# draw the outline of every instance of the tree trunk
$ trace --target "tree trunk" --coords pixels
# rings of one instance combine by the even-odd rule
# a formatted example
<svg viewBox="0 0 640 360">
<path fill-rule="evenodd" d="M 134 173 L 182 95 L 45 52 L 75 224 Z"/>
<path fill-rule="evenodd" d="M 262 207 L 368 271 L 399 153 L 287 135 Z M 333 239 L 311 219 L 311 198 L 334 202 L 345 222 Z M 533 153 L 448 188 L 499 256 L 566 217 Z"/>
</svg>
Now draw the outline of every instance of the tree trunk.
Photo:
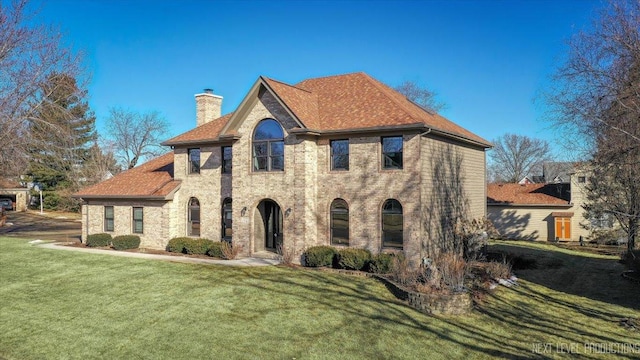
<svg viewBox="0 0 640 360">
<path fill-rule="evenodd" d="M 638 218 L 632 216 L 629 220 L 629 226 L 628 237 L 627 250 L 629 254 L 632 254 L 629 256 L 634 256 L 633 251 L 635 247 L 635 239 L 637 234 L 638 222 Z"/>
</svg>

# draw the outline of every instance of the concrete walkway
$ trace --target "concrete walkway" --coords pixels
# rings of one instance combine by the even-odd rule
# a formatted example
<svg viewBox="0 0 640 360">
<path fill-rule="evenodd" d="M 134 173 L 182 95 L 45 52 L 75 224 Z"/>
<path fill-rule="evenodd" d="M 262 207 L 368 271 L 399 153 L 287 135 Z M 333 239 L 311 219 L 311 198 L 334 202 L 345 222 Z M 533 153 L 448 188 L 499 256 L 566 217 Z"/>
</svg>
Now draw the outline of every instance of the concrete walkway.
<svg viewBox="0 0 640 360">
<path fill-rule="evenodd" d="M 117 256 L 156 260 L 161 260 L 175 262 L 189 263 L 206 264 L 213 264 L 231 266 L 263 266 L 276 265 L 280 263 L 279 260 L 255 258 L 241 258 L 233 260 L 223 260 L 195 258 L 184 256 L 178 256 L 151 254 L 99 249 L 83 248 L 68 246 L 64 246 L 64 243 L 31 243 L 33 245 L 48 249 L 74 251 L 79 252 Z"/>
</svg>

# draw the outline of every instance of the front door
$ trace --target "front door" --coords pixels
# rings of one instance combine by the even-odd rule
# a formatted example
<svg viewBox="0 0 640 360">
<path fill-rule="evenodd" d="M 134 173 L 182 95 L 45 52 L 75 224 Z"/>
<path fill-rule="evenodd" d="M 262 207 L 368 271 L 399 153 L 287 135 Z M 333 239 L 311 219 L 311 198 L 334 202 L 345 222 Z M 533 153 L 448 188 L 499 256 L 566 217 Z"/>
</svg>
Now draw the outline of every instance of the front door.
<svg viewBox="0 0 640 360">
<path fill-rule="evenodd" d="M 555 217 L 555 238 L 558 240 L 571 240 L 571 217 Z"/>
<path fill-rule="evenodd" d="M 282 241 L 282 215 L 279 205 L 272 201 L 265 201 L 264 221 L 265 223 L 265 249 L 271 251 L 277 251 L 278 248 Z"/>
</svg>

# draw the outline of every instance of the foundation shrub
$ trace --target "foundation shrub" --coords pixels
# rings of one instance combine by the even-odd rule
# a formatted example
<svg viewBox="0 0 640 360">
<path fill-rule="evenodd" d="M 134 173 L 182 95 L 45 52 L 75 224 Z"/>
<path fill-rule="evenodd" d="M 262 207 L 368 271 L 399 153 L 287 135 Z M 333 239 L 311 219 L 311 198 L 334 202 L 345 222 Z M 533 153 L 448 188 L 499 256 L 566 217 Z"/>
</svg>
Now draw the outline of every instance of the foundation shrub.
<svg viewBox="0 0 640 360">
<path fill-rule="evenodd" d="M 184 253 L 192 255 L 206 255 L 213 242 L 211 240 L 204 238 L 198 238 L 194 239 L 188 238 L 188 240 L 184 241 Z"/>
<path fill-rule="evenodd" d="M 221 242 L 221 246 L 222 258 L 228 260 L 232 260 L 236 258 L 242 250 L 242 246 L 240 245 L 234 245 L 227 242 Z"/>
<path fill-rule="evenodd" d="M 103 247 L 111 245 L 112 237 L 110 234 L 106 233 L 100 233 L 98 234 L 92 234 L 87 236 L 86 245 L 89 247 Z"/>
<path fill-rule="evenodd" d="M 167 247 L 167 251 L 171 252 L 180 253 L 185 253 L 185 243 L 193 239 L 186 237 L 175 237 L 177 238 L 172 238 L 168 243 Z"/>
<path fill-rule="evenodd" d="M 112 245 L 115 250 L 119 250 L 134 249 L 139 247 L 140 243 L 140 237 L 136 235 L 120 235 L 122 236 L 117 236 L 112 239 Z"/>
<path fill-rule="evenodd" d="M 303 254 L 305 266 L 310 267 L 322 267 L 331 266 L 336 255 L 338 251 L 334 248 L 329 246 L 315 246 L 307 249 Z"/>
<path fill-rule="evenodd" d="M 371 259 L 371 252 L 365 249 L 351 248 L 346 248 L 338 251 L 337 260 L 338 266 L 345 269 L 352 270 L 365 270 L 365 268 L 368 264 Z"/>
<path fill-rule="evenodd" d="M 223 258 L 223 251 L 222 253 L 223 242 L 212 242 L 209 247 L 206 254 L 209 256 L 219 258 Z"/>
<path fill-rule="evenodd" d="M 391 272 L 393 265 L 393 260 L 395 255 L 387 253 L 378 253 L 380 254 L 373 255 L 370 260 L 368 266 L 368 271 L 373 273 L 382 274 L 387 274 Z"/>
</svg>

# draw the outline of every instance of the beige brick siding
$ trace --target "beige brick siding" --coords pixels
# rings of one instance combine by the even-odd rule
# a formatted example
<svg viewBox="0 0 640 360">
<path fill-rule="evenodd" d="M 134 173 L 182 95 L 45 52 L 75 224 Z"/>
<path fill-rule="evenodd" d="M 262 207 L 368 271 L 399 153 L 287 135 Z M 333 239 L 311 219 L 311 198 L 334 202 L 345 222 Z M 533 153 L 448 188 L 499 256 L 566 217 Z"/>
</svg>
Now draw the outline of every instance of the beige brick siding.
<svg viewBox="0 0 640 360">
<path fill-rule="evenodd" d="M 416 134 L 403 135 L 403 170 L 386 170 L 382 168 L 381 136 L 355 137 L 350 138 L 349 151 L 349 171 L 331 171 L 330 140 L 319 141 L 318 150 L 318 211 L 317 215 L 318 245 L 330 245 L 330 226 L 329 222 L 330 206 L 334 199 L 341 198 L 349 204 L 350 226 L 350 246 L 365 248 L 376 254 L 382 250 L 382 235 L 381 214 L 383 203 L 388 199 L 396 199 L 402 204 L 404 225 L 403 229 L 404 247 L 407 253 L 420 253 L 419 247 L 415 247 L 420 238 L 420 190 L 419 186 L 420 172 L 420 135 Z M 347 137 L 337 137 L 337 139 L 344 139 Z"/>
<path fill-rule="evenodd" d="M 436 199 L 452 199 L 448 186 L 463 190 L 468 217 L 477 218 L 485 215 L 485 150 L 441 140 L 418 132 L 376 133 L 350 137 L 346 136 L 322 137 L 292 134 L 292 129 L 302 127 L 269 92 L 262 92 L 258 98 L 249 103 L 251 108 L 242 112 L 233 129 L 239 138 L 233 144 L 232 175 L 221 174 L 221 146 L 201 146 L 201 174 L 188 174 L 188 147 L 175 147 L 174 152 L 174 177 L 182 182 L 171 202 L 146 202 L 144 246 L 163 249 L 170 238 L 187 235 L 187 208 L 190 197 L 198 197 L 201 210 L 201 236 L 218 241 L 221 237 L 221 204 L 226 197 L 232 197 L 233 243 L 243 247 L 242 256 L 264 251 L 264 225 L 258 206 L 265 199 L 277 202 L 283 214 L 283 246 L 294 251 L 298 261 L 303 250 L 311 246 L 330 244 L 330 205 L 334 199 L 343 198 L 349 206 L 350 246 L 368 249 L 374 253 L 391 250 L 382 248 L 381 209 L 386 199 L 397 199 L 403 207 L 404 251 L 414 264 L 427 255 L 438 237 L 433 229 L 441 225 L 439 215 L 448 210 L 449 204 Z M 258 122 L 268 118 L 276 119 L 283 127 L 285 139 L 284 171 L 254 172 L 252 161 L 252 137 Z M 403 170 L 382 170 L 381 135 L 403 135 Z M 349 171 L 331 171 L 330 138 L 349 139 Z M 111 203 L 92 201 L 83 209 L 89 233 L 103 232 L 103 206 Z M 121 201 L 116 211 L 116 233 L 130 233 L 131 202 Z M 459 185 L 452 184 L 448 177 L 451 171 L 446 168 L 434 176 L 434 167 L 450 156 L 460 162 Z M 440 184 L 439 188 L 433 189 L 434 184 Z"/>
<path fill-rule="evenodd" d="M 197 198 L 200 204 L 200 224 L 201 232 L 199 236 L 213 240 L 219 241 L 221 237 L 221 196 L 222 192 L 221 171 L 221 150 L 220 146 L 212 147 L 199 147 L 195 146 L 189 148 L 200 148 L 200 173 L 189 174 L 188 148 L 174 148 L 174 178 L 181 180 L 180 190 L 176 192 L 173 199 L 174 205 L 171 211 L 171 223 L 170 237 L 188 236 L 188 201 L 193 197 Z"/>
<path fill-rule="evenodd" d="M 112 201 L 99 201 L 95 200 L 83 205 L 82 213 L 83 229 L 83 242 L 86 242 L 86 236 L 91 234 L 104 233 L 109 233 L 113 236 L 132 234 L 140 236 L 141 240 L 141 247 L 156 249 L 165 249 L 169 232 L 169 227 L 171 202 L 159 201 L 128 201 L 124 200 Z M 133 234 L 133 207 L 143 207 L 143 234 Z M 114 231 L 110 232 L 105 231 L 104 226 L 104 206 L 114 206 Z"/>
</svg>

